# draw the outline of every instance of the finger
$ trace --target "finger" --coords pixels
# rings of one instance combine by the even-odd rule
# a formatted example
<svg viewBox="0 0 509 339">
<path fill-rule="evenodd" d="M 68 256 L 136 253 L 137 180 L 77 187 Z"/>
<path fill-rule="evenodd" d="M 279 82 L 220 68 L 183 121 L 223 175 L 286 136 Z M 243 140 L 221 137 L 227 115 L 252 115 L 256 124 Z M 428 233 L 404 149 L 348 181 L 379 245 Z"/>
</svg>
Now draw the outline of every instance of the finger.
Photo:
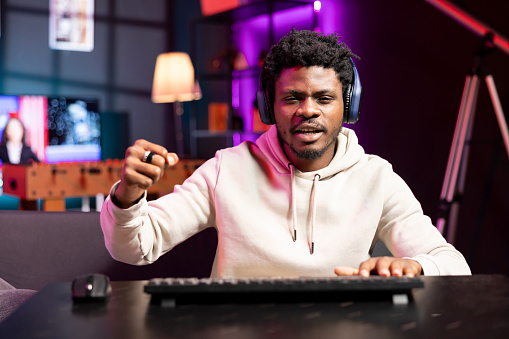
<svg viewBox="0 0 509 339">
<path fill-rule="evenodd" d="M 359 267 L 359 275 L 367 277 L 368 276 L 369 276 L 371 271 L 375 268 L 377 261 L 378 258 L 371 258 L 361 263 Z"/>
<path fill-rule="evenodd" d="M 345 276 L 358 275 L 359 273 L 359 269 L 351 267 L 343 266 L 339 266 L 341 267 L 336 267 L 334 270 L 335 274 L 339 276 Z"/>
<path fill-rule="evenodd" d="M 380 258 L 375 258 L 377 259 L 375 269 L 378 275 L 383 276 L 390 276 L 391 272 L 390 268 L 394 258 L 386 257 L 382 257 Z"/>
<path fill-rule="evenodd" d="M 155 181 L 159 180 L 162 176 L 167 165 L 168 153 L 164 147 L 142 140 L 137 140 L 133 146 L 126 151 L 126 163 L 131 167 L 143 174 L 147 175 Z M 178 159 L 179 158 L 175 155 L 170 157 L 173 159 Z M 154 167 L 150 167 L 150 165 L 156 166 L 160 169 L 155 169 Z"/>
<path fill-rule="evenodd" d="M 144 152 L 142 156 L 141 162 L 145 164 L 150 165 L 156 166 L 162 169 L 166 166 L 166 158 L 160 155 L 150 151 L 149 151 Z M 147 158 L 146 156 L 146 152 L 149 152 L 149 156 Z M 145 160 L 147 161 L 143 161 L 146 157 L 147 159 Z"/>
<path fill-rule="evenodd" d="M 149 171 L 145 171 L 136 170 L 132 168 L 126 168 L 125 173 L 123 177 L 123 182 L 125 182 L 128 187 L 136 187 L 140 188 L 144 190 L 148 189 L 154 182 L 156 177 L 150 175 Z M 155 166 L 150 166 L 153 167 Z"/>
<path fill-rule="evenodd" d="M 136 159 L 137 157 L 140 161 L 140 162 L 157 166 L 163 168 L 166 164 L 167 160 L 167 155 L 162 155 L 149 150 L 141 149 L 137 149 L 136 154 Z"/>
<path fill-rule="evenodd" d="M 132 147 L 128 148 L 126 155 L 126 160 L 130 157 L 134 164 L 139 162 L 152 164 L 157 166 L 161 169 L 158 177 L 162 177 L 165 169 L 168 155 L 168 151 L 163 147 L 159 145 L 149 142 L 143 139 L 138 139 Z"/>
<path fill-rule="evenodd" d="M 403 275 L 403 271 L 408 267 L 403 265 L 402 266 L 402 262 L 398 260 L 393 260 L 390 266 L 390 275 L 401 277 Z"/>
<path fill-rule="evenodd" d="M 134 146 L 143 150 L 143 155 L 146 151 L 150 151 L 160 156 L 164 159 L 166 159 L 168 155 L 168 151 L 164 147 L 154 143 L 152 143 L 148 141 L 143 139 L 140 139 L 135 142 Z"/>
<path fill-rule="evenodd" d="M 175 153 L 168 153 L 167 158 L 167 164 L 171 167 L 177 164 L 179 160 L 178 155 Z"/>
<path fill-rule="evenodd" d="M 414 277 L 415 275 L 414 270 L 410 267 L 405 267 L 403 270 L 403 275 L 409 277 Z"/>
<path fill-rule="evenodd" d="M 134 167 L 135 171 L 151 179 L 152 182 L 151 185 L 158 181 L 163 175 L 164 164 L 162 158 L 159 157 L 159 159 L 155 160 L 151 164 L 145 163 L 140 163 L 138 164 Z M 157 161 L 160 164 L 156 164 Z"/>
<path fill-rule="evenodd" d="M 165 161 L 161 156 L 157 155 L 153 155 L 152 159 L 150 164 L 142 161 L 143 157 L 145 151 L 143 149 L 134 147 L 130 147 L 126 153 L 123 176 L 129 176 L 134 175 L 135 172 L 142 174 L 150 178 L 154 181 L 158 179 L 164 169 L 164 165 Z M 131 180 L 134 182 L 137 180 Z"/>
<path fill-rule="evenodd" d="M 123 170 L 121 176 L 121 180 L 125 181 L 129 187 L 140 187 L 146 189 L 161 178 L 164 172 L 166 159 L 159 155 L 154 153 L 150 163 L 143 162 L 143 156 L 148 151 L 141 147 L 141 144 L 138 140 L 134 145 L 128 148 L 126 152 L 126 156 Z M 151 180 L 149 181 L 145 178 L 138 175 L 139 174 L 147 177 Z"/>
<path fill-rule="evenodd" d="M 411 260 L 407 262 L 407 264 L 403 269 L 403 273 L 405 276 L 412 277 L 416 276 L 421 274 L 422 269 L 421 265 L 418 262 Z"/>
</svg>

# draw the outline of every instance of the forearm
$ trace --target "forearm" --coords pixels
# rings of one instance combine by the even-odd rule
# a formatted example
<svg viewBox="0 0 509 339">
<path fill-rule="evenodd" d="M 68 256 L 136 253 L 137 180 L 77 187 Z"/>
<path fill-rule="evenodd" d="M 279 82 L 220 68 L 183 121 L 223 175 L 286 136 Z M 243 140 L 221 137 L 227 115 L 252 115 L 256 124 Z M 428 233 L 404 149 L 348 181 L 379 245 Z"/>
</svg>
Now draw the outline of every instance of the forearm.
<svg viewBox="0 0 509 339">
<path fill-rule="evenodd" d="M 419 217 L 417 216 L 387 228 L 381 233 L 381 237 L 390 249 L 394 256 L 405 258 L 412 259 L 420 263 L 422 267 L 422 274 L 427 275 L 471 275 L 470 269 L 464 257 L 455 247 L 448 243 L 433 225 L 427 217 L 423 216 Z"/>
<path fill-rule="evenodd" d="M 101 213 L 101 225 L 105 240 L 106 247 L 113 258 L 119 261 L 135 265 L 142 265 L 150 263 L 142 249 L 142 238 L 145 244 L 154 238 L 150 233 L 142 230 L 146 216 L 143 205 L 146 204 L 145 198 L 137 204 L 128 209 L 123 210 L 114 205 L 109 195 L 103 205 Z"/>
<path fill-rule="evenodd" d="M 146 202 L 146 194 L 135 204 L 127 209 L 123 209 L 115 205 L 110 198 L 119 183 L 114 185 L 109 196 L 105 201 L 101 213 L 101 225 L 104 234 L 106 246 L 113 258 L 120 261 L 137 265 L 143 265 L 153 262 L 175 246 L 207 227 L 215 226 L 215 215 L 212 202 L 208 194 L 209 190 L 202 176 L 195 176 L 181 186 L 177 185 L 172 193 L 150 202 Z"/>
<path fill-rule="evenodd" d="M 445 240 L 428 216 L 424 215 L 420 205 L 404 182 L 398 177 L 393 175 L 388 178 L 391 185 L 387 185 L 387 193 L 383 212 L 379 227 L 380 229 L 379 235 L 394 256 L 416 260 L 422 267 L 422 273 L 426 275 L 471 275 L 468 264 L 462 254 Z"/>
<path fill-rule="evenodd" d="M 423 254 L 412 257 L 412 258 L 420 263 L 423 269 L 423 275 L 471 275 L 470 269 L 463 255 L 450 244 L 445 245 L 433 250 L 427 254 Z"/>
</svg>

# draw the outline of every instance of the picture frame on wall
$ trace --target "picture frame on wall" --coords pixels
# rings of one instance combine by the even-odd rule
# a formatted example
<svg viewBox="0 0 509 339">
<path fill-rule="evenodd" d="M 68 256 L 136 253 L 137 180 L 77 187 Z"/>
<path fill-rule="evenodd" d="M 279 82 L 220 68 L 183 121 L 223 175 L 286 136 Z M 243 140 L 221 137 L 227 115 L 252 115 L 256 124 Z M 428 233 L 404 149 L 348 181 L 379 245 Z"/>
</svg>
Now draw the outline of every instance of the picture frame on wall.
<svg viewBox="0 0 509 339">
<path fill-rule="evenodd" d="M 94 0 L 50 0 L 49 35 L 49 45 L 51 49 L 60 50 L 91 52 L 94 48 Z"/>
</svg>

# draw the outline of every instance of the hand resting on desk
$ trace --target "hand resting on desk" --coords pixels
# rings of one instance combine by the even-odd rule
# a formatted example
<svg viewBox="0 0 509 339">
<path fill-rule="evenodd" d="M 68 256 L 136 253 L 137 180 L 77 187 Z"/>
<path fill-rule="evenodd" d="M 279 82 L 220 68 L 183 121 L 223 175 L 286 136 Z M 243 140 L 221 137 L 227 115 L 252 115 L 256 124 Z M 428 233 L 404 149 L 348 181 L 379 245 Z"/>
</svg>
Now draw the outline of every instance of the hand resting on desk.
<svg viewBox="0 0 509 339">
<path fill-rule="evenodd" d="M 370 276 L 370 273 L 377 274 L 381 276 L 406 276 L 413 277 L 422 273 L 422 267 L 416 260 L 390 257 L 373 257 L 360 264 L 359 268 L 348 267 L 344 266 L 336 267 L 334 270 L 335 274 L 339 276 L 350 275 Z"/>
</svg>

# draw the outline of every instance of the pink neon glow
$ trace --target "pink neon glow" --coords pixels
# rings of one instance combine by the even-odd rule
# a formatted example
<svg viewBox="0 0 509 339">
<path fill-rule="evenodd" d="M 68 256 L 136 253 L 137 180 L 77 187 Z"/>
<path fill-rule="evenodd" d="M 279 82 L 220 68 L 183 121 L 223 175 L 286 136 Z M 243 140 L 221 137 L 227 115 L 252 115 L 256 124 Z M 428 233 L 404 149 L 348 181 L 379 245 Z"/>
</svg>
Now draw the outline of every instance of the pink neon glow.
<svg viewBox="0 0 509 339">
<path fill-rule="evenodd" d="M 45 149 L 48 144 L 47 123 L 47 97 L 43 96 L 21 96 L 19 104 L 19 118 L 25 126 L 26 130 L 26 135 L 27 141 L 41 162 L 45 160 Z"/>
<path fill-rule="evenodd" d="M 232 106 L 235 110 L 239 108 L 240 98 L 239 99 L 240 92 L 239 90 L 240 84 L 238 71 L 233 71 L 232 74 Z"/>
<path fill-rule="evenodd" d="M 268 53 L 270 46 L 276 42 L 294 27 L 298 29 L 313 29 L 312 23 L 314 13 L 310 3 L 307 5 L 280 11 L 274 12 L 271 18 L 269 15 L 261 15 L 245 21 L 232 25 L 232 39 L 239 50 L 243 53 L 250 68 L 244 71 L 239 72 L 237 79 L 233 73 L 234 78 L 232 82 L 232 106 L 237 110 L 237 114 L 243 119 L 245 132 L 252 130 L 253 122 L 253 102 L 258 84 L 258 74 L 256 70 L 260 65 L 260 57 L 263 52 Z M 269 25 L 273 25 L 272 37 L 269 36 Z"/>
<path fill-rule="evenodd" d="M 474 18 L 448 2 L 443 0 L 426 0 L 436 7 L 457 21 L 464 26 L 480 36 L 484 36 L 486 33 L 491 32 L 495 35 L 494 38 L 494 44 L 508 54 L 509 54 L 509 42 L 503 37 L 488 26 L 478 21 Z"/>
</svg>

